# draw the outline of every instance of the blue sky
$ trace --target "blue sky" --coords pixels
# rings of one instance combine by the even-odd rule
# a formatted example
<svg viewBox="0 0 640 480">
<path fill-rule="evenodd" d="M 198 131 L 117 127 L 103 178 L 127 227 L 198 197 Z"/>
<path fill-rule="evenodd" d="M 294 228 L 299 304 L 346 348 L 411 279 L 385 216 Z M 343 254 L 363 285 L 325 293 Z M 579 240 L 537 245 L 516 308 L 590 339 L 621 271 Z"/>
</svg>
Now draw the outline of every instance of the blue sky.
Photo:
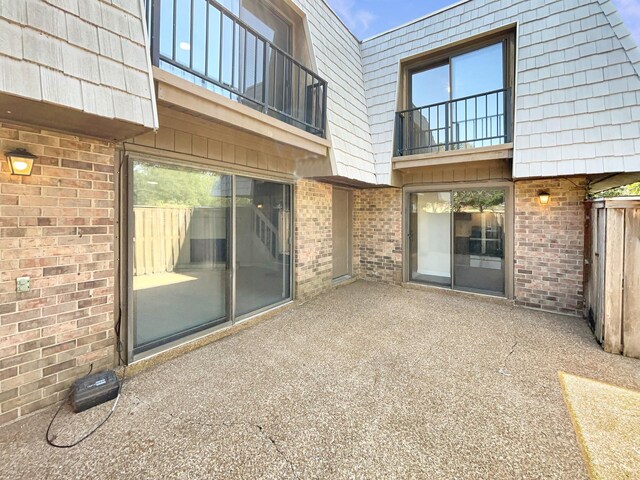
<svg viewBox="0 0 640 480">
<path fill-rule="evenodd" d="M 392 0 L 327 0 L 328 2 L 354 34 L 360 39 L 364 39 L 439 9 L 457 2 L 450 0 L 416 0 L 412 1 Z M 626 24 L 636 39 L 636 43 L 640 45 L 640 0 L 613 0 L 625 20 Z"/>
</svg>

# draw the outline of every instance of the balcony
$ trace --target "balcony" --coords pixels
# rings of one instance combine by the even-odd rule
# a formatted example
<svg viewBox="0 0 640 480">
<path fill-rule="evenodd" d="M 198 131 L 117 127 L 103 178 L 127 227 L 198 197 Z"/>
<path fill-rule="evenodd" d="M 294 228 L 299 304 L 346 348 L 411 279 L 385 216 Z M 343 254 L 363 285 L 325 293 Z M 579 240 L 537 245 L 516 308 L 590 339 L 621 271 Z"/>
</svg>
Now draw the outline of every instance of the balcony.
<svg viewBox="0 0 640 480">
<path fill-rule="evenodd" d="M 327 83 L 284 50 L 242 20 L 235 14 L 214 0 L 147 0 L 147 21 L 150 26 L 151 44 L 151 59 L 154 66 L 272 117 L 318 137 L 326 138 L 326 124 Z"/>
<path fill-rule="evenodd" d="M 507 88 L 480 94 L 396 112 L 395 134 L 396 144 L 396 157 L 437 154 L 443 152 L 454 152 L 463 150 L 508 145 L 511 141 L 511 122 L 510 118 L 511 90 Z"/>
</svg>

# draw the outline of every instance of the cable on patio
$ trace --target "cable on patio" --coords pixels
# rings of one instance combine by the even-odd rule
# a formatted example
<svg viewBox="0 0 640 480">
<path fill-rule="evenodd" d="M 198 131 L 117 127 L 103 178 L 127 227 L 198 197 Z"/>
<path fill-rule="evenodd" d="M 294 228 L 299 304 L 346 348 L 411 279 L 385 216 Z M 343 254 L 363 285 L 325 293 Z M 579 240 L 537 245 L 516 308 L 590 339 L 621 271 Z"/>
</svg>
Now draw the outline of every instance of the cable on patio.
<svg viewBox="0 0 640 480">
<path fill-rule="evenodd" d="M 85 434 L 76 441 L 70 444 L 57 444 L 52 441 L 56 438 L 50 438 L 50 431 L 56 418 L 69 399 L 70 395 L 62 402 L 56 411 L 47 428 L 46 435 L 46 441 L 50 446 L 63 449 L 71 448 L 76 446 L 91 436 L 106 423 L 113 414 L 118 404 L 126 374 L 126 364 L 123 370 L 122 378 L 119 382 L 118 393 L 113 405 L 108 415 L 97 425 L 91 430 Z M 89 372 L 84 376 L 86 377 L 90 375 L 93 369 L 93 364 L 92 362 Z"/>
</svg>

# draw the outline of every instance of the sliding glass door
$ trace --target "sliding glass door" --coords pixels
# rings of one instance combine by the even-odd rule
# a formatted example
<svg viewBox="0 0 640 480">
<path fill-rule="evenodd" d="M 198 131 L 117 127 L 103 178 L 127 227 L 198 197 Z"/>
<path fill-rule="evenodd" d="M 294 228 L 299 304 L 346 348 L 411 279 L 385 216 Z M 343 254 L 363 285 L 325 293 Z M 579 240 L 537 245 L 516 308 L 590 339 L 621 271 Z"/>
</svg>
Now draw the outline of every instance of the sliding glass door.
<svg viewBox="0 0 640 480">
<path fill-rule="evenodd" d="M 237 318 L 291 299 L 291 185 L 241 177 L 211 171 L 150 161 L 135 160 L 131 162 L 129 202 L 129 272 L 130 352 L 135 356 L 205 330 L 231 322 Z"/>
<path fill-rule="evenodd" d="M 228 319 L 228 290 L 227 282 L 229 251 L 231 201 L 230 176 L 217 173 L 136 160 L 133 164 L 132 233 L 132 281 L 133 337 L 134 353 L 150 349 L 197 331 L 222 323 Z"/>
<path fill-rule="evenodd" d="M 453 195 L 455 240 L 454 245 L 454 287 L 463 290 L 493 295 L 505 295 L 505 190 L 470 190 L 468 191 L 455 191 Z"/>
<path fill-rule="evenodd" d="M 411 194 L 410 199 L 411 206 L 410 237 L 411 264 L 410 279 L 416 281 L 440 285 L 451 286 L 451 192 L 425 192 Z"/>
<path fill-rule="evenodd" d="M 236 178 L 236 230 L 237 234 L 236 271 L 236 316 L 242 316 L 290 298 L 290 218 L 291 214 L 290 203 L 290 186 L 278 183 L 241 177 Z"/>
<path fill-rule="evenodd" d="M 449 191 L 418 192 L 409 194 L 408 244 L 409 256 L 409 280 L 424 283 L 484 294 L 504 296 L 506 292 L 505 258 L 506 254 L 505 236 L 506 222 L 506 189 L 460 189 Z"/>
</svg>

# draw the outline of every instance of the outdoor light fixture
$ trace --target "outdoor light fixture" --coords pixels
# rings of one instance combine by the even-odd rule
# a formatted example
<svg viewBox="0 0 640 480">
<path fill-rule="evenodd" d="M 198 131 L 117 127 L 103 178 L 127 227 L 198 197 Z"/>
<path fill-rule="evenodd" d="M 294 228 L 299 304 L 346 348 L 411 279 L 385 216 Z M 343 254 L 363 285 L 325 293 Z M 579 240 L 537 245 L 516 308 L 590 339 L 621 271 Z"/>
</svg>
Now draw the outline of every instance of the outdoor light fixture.
<svg viewBox="0 0 640 480">
<path fill-rule="evenodd" d="M 34 162 L 37 157 L 22 149 L 18 149 L 5 154 L 8 162 L 11 174 L 28 176 L 31 175 Z"/>
<path fill-rule="evenodd" d="M 542 191 L 538 193 L 539 199 L 539 201 L 541 205 L 546 205 L 549 203 L 550 199 L 550 194 L 546 191 Z"/>
</svg>

